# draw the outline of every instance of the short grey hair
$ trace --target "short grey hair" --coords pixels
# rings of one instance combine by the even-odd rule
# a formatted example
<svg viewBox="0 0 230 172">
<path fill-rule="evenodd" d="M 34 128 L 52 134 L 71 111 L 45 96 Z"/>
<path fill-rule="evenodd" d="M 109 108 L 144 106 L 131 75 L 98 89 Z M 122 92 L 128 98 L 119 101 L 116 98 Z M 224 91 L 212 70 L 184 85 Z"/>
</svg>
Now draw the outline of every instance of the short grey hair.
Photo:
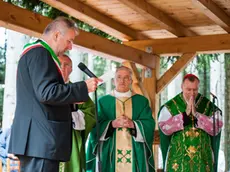
<svg viewBox="0 0 230 172">
<path fill-rule="evenodd" d="M 132 73 L 131 69 L 125 66 L 119 66 L 121 67 L 117 67 L 115 74 L 116 75 L 118 71 L 123 70 L 125 70 L 129 72 L 131 79 L 132 77 Z"/>
<path fill-rule="evenodd" d="M 68 18 L 64 17 L 57 17 L 57 18 L 53 20 L 50 24 L 48 24 L 43 33 L 46 34 L 47 34 L 56 30 L 58 30 L 62 31 L 63 34 L 64 32 L 65 31 L 67 30 L 65 29 L 71 29 L 71 28 L 75 30 L 77 34 L 78 32 L 79 34 L 79 30 L 75 22 L 72 20 Z"/>
</svg>

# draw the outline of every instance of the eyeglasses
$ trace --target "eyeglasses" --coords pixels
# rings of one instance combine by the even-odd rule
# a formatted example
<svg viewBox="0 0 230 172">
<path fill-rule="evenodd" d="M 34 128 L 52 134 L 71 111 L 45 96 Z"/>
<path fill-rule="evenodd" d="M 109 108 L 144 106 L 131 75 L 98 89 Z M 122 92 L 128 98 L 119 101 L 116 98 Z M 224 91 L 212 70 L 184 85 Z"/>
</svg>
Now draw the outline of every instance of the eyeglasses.
<svg viewBox="0 0 230 172">
<path fill-rule="evenodd" d="M 123 81 L 127 82 L 131 80 L 132 79 L 128 76 L 123 77 L 119 76 L 117 76 L 116 79 L 118 81 Z"/>
<path fill-rule="evenodd" d="M 67 63 L 61 63 L 61 68 L 66 68 L 67 67 L 72 68 L 72 65 Z"/>
</svg>

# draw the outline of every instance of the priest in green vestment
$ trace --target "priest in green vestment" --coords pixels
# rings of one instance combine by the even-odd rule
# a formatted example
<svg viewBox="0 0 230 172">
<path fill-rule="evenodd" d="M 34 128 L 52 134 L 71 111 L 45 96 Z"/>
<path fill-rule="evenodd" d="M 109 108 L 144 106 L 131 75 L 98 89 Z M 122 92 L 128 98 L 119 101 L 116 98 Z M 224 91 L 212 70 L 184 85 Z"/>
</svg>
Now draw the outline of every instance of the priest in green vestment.
<svg viewBox="0 0 230 172">
<path fill-rule="evenodd" d="M 160 132 L 160 144 L 163 157 L 164 171 L 171 172 L 217 172 L 218 153 L 220 140 L 220 132 L 223 125 L 222 119 L 221 110 L 205 97 L 198 93 L 199 84 L 200 82 L 197 76 L 188 73 L 183 79 L 182 86 L 182 92 L 164 104 L 160 109 L 158 116 L 158 121 Z"/>
<path fill-rule="evenodd" d="M 100 140 L 99 145 L 96 136 L 96 128 L 91 132 L 87 150 L 86 158 L 87 162 L 86 161 L 87 172 L 91 172 L 98 171 L 98 151 L 100 151 L 101 168 L 101 172 L 154 172 L 154 166 L 153 153 L 152 149 L 154 134 L 155 122 L 152 116 L 152 112 L 148 101 L 144 96 L 136 94 L 129 89 L 132 83 L 132 73 L 130 69 L 124 66 L 120 66 L 116 71 L 114 81 L 115 89 L 108 95 L 101 97 L 98 102 L 98 111 Z"/>
<path fill-rule="evenodd" d="M 88 101 L 81 104 L 77 104 L 78 108 L 74 107 L 72 114 L 73 127 L 72 134 L 72 151 L 70 159 L 70 161 L 63 163 L 61 163 L 59 172 L 84 172 L 86 167 L 85 150 L 85 144 L 89 133 L 92 129 L 95 124 L 95 106 L 92 100 L 91 101 L 90 97 Z M 61 65 L 61 69 L 63 77 L 65 83 L 69 83 L 69 75 L 71 74 L 72 70 L 72 62 L 70 58 L 66 55 L 62 55 L 64 56 L 59 56 L 59 58 Z"/>
</svg>

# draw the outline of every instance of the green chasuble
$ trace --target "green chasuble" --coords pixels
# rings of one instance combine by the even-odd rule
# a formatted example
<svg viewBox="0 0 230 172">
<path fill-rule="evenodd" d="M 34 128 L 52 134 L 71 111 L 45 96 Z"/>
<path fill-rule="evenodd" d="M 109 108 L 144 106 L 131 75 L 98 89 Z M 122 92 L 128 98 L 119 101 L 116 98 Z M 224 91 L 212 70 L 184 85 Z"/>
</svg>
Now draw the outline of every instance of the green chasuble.
<svg viewBox="0 0 230 172">
<path fill-rule="evenodd" d="M 152 148 L 155 124 L 155 122 L 152 116 L 152 112 L 149 106 L 149 103 L 147 99 L 141 95 L 135 94 L 130 98 L 126 98 L 123 102 L 122 98 L 116 98 L 111 95 L 107 95 L 99 99 L 98 104 L 98 111 L 100 127 L 100 138 L 107 129 L 111 121 L 115 120 L 117 116 L 123 112 L 126 116 L 131 117 L 140 130 L 141 134 L 143 138 L 142 142 L 135 141 L 133 136 L 130 135 L 130 129 L 122 128 L 114 129 L 114 131 L 111 135 L 100 142 L 100 151 L 102 168 L 102 172 L 123 172 L 121 169 L 128 168 L 124 172 L 130 171 L 135 172 L 152 172 L 155 170 L 154 167 L 153 155 Z M 92 172 L 96 171 L 96 155 L 98 146 L 96 138 L 96 128 L 94 128 L 90 134 L 89 144 L 87 149 L 86 160 L 87 160 L 86 165 L 87 172 Z M 130 150 L 124 150 L 118 148 L 118 139 L 121 143 L 123 140 L 124 146 L 120 143 L 120 148 L 127 147 L 126 139 L 130 140 Z M 117 106 L 121 101 L 124 107 L 119 110 Z M 117 138 L 118 132 L 122 132 L 121 137 Z M 128 138 L 127 135 L 132 136 Z M 131 113 L 133 114 L 126 114 Z"/>
<path fill-rule="evenodd" d="M 89 132 L 91 131 L 95 124 L 95 106 L 92 100 L 89 98 L 90 99 L 86 102 L 82 104 L 78 105 L 78 109 L 80 109 L 85 115 L 85 130 L 80 131 L 72 129 L 72 150 L 71 157 L 69 162 L 64 163 L 64 170 L 60 170 L 60 172 L 84 172 L 85 170 L 86 163 L 85 154 L 85 143 L 87 139 Z"/>
<path fill-rule="evenodd" d="M 182 172 L 214 172 L 213 159 L 218 165 L 218 154 L 220 139 L 220 133 L 214 137 L 210 135 L 206 132 L 198 128 L 195 128 L 193 121 L 192 124 L 187 125 L 184 129 L 174 133 L 170 136 L 165 135 L 160 129 L 160 141 L 163 159 L 164 170 L 168 172 L 175 172 L 173 171 Z M 172 116 L 177 115 L 181 113 L 186 111 L 186 103 L 183 97 L 182 92 L 167 102 L 164 106 L 162 106 L 158 115 L 158 117 L 162 109 L 165 105 Z M 195 101 L 196 111 L 204 115 L 211 116 L 212 114 L 212 109 L 219 110 L 213 103 L 199 93 Z M 212 158 L 214 153 L 214 159 Z"/>
</svg>

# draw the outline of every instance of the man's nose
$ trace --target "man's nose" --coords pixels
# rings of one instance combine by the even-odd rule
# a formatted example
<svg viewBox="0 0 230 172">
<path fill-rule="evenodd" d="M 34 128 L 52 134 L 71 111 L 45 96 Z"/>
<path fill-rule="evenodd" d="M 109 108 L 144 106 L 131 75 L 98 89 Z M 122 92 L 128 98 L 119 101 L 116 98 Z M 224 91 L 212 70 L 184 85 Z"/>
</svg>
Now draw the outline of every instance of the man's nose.
<svg viewBox="0 0 230 172">
<path fill-rule="evenodd" d="M 195 96 L 196 92 L 194 91 L 191 92 L 192 96 Z"/>
</svg>

